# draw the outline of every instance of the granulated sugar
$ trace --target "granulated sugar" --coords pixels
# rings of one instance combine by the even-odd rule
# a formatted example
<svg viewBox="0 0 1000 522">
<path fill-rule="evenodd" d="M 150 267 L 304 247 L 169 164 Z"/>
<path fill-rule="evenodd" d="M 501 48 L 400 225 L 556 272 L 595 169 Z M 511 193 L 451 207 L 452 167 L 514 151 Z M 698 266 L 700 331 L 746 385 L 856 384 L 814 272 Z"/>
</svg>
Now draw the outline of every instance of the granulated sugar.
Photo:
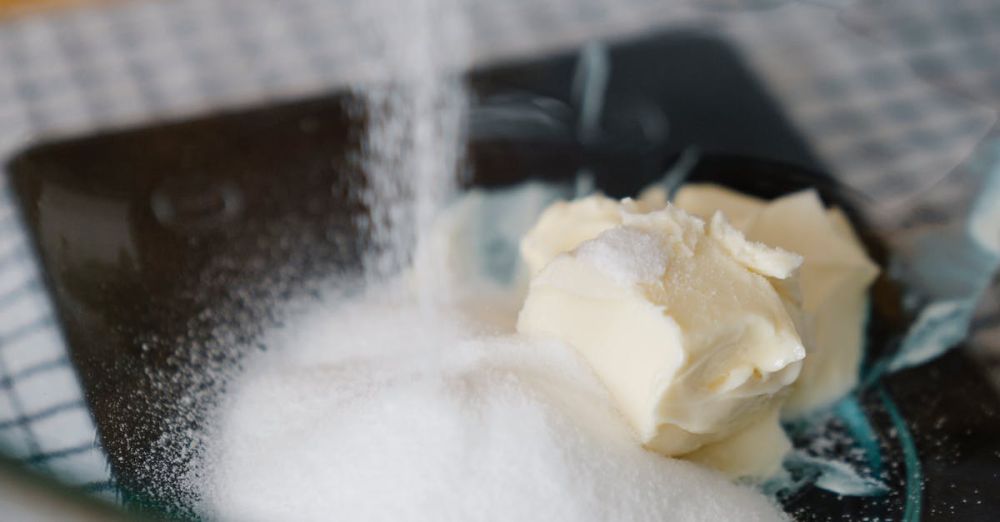
<svg viewBox="0 0 1000 522">
<path fill-rule="evenodd" d="M 652 234 L 638 229 L 618 227 L 605 231 L 601 236 L 601 241 L 590 241 L 582 243 L 576 253 L 578 258 L 591 264 L 622 285 L 653 282 L 661 279 L 668 263 L 668 255 L 659 238 Z"/>
<path fill-rule="evenodd" d="M 449 310 L 432 311 L 404 302 L 370 298 L 351 304 L 312 307 L 300 320 L 271 335 L 272 351 L 262 356 L 235 387 L 219 413 L 219 423 L 199 480 L 206 514 L 221 520 L 457 520 L 580 521 L 595 520 L 662 521 L 779 520 L 785 517 L 766 497 L 747 487 L 734 485 L 715 472 L 645 451 L 635 441 L 601 385 L 569 348 L 506 335 L 487 335 L 457 321 Z"/>
</svg>

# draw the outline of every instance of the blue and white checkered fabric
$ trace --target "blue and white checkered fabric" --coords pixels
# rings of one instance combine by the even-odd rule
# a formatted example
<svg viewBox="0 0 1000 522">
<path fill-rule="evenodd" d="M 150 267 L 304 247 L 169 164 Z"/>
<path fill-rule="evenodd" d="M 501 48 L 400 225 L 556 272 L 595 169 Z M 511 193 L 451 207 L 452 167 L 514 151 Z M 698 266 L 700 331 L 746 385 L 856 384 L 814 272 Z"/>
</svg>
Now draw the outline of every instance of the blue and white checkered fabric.
<svg viewBox="0 0 1000 522">
<path fill-rule="evenodd" d="M 931 220 L 965 204 L 975 188 L 957 181 L 944 182 L 981 141 L 992 135 L 1000 100 L 1000 4 L 994 0 L 781 1 L 777 0 L 515 0 L 496 2 L 478 0 L 467 7 L 473 35 L 468 56 L 478 62 L 539 52 L 597 37 L 606 38 L 674 24 L 699 24 L 722 32 L 737 42 L 837 175 L 851 185 L 880 201 L 883 221 L 893 226 Z M 144 0 L 23 18 L 0 25 L 0 155 L 4 158 L 37 139 L 186 116 L 222 107 L 321 92 L 348 83 L 371 78 L 370 58 L 379 46 L 368 33 L 370 10 L 358 8 L 365 0 Z M 95 491 L 112 491 L 108 468 L 28 248 L 5 185 L 0 185 L 0 446 L 34 468 Z M 977 343 L 992 348 L 994 364 L 1000 369 L 1000 298 L 995 287 L 985 301 L 977 324 Z"/>
</svg>

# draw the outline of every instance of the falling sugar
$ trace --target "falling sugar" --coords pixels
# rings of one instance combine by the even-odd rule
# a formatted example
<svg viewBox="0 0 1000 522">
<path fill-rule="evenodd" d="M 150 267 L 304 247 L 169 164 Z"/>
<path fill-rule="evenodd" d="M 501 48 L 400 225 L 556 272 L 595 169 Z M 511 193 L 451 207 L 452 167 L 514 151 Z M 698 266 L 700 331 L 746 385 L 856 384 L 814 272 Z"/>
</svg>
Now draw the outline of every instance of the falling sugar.
<svg viewBox="0 0 1000 522">
<path fill-rule="evenodd" d="M 454 70 L 464 61 L 463 52 L 466 47 L 464 18 L 458 0 L 372 0 L 361 3 L 364 19 L 371 20 L 370 30 L 382 52 L 375 63 L 382 69 L 375 74 L 380 83 L 363 86 L 359 91 L 369 115 L 363 161 L 369 185 L 363 196 L 371 212 L 369 226 L 372 246 L 365 264 L 370 281 L 380 281 L 411 266 L 422 232 L 430 229 L 432 221 L 454 190 L 464 142 L 463 128 L 467 99 L 462 82 Z M 411 267 L 418 286 L 427 300 L 446 290 L 438 279 L 435 259 L 425 259 Z"/>
</svg>

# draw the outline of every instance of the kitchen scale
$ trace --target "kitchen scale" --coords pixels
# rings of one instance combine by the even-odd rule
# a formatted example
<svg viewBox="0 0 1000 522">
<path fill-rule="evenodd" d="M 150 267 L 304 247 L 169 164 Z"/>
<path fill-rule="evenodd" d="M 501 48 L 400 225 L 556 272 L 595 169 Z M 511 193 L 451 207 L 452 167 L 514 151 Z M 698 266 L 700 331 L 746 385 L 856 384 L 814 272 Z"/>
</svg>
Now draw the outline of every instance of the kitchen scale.
<svg viewBox="0 0 1000 522">
<path fill-rule="evenodd" d="M 129 508 L 191 518 L 194 498 L 184 482 L 186 464 L 203 449 L 187 430 L 198 430 L 222 385 L 218 369 L 239 365 L 245 351 L 259 350 L 262 331 L 281 321 L 281 302 L 321 292 L 333 282 L 347 290 L 359 284 L 362 253 L 369 241 L 354 223 L 368 209 L 354 195 L 367 181 L 358 157 L 366 122 L 355 95 L 343 90 L 311 99 L 231 110 L 185 121 L 169 122 L 33 146 L 13 159 L 8 169 L 69 348 L 115 478 Z M 814 186 L 827 201 L 847 208 L 876 260 L 886 261 L 885 249 L 863 224 L 864 199 L 837 184 L 739 54 L 722 39 L 697 31 L 671 31 L 628 41 L 588 45 L 555 55 L 475 69 L 466 75 L 473 98 L 464 186 L 500 187 L 531 179 L 568 182 L 583 172 L 603 191 L 614 197 L 630 196 L 684 161 L 690 180 L 714 181 L 766 198 Z M 808 470 L 794 474 L 802 484 L 779 495 L 784 506 L 797 520 L 986 520 L 1000 512 L 1000 496 L 991 494 L 1000 474 L 1000 402 L 985 376 L 958 350 L 934 362 L 890 376 L 868 386 L 817 420 L 813 428 L 837 434 L 844 458 L 886 487 L 876 496 L 841 496 L 818 487 Z M 873 317 L 869 330 L 869 362 L 890 351 L 908 323 L 892 283 L 883 277 L 873 291 Z M 798 447 L 810 445 L 809 428 L 793 427 Z"/>
</svg>

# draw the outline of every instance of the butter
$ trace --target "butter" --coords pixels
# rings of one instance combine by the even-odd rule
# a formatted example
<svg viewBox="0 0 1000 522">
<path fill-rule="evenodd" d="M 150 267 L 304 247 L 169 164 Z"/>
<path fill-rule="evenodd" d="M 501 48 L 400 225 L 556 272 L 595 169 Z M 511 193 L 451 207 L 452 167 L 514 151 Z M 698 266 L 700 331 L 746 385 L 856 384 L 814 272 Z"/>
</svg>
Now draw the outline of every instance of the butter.
<svg viewBox="0 0 1000 522">
<path fill-rule="evenodd" d="M 692 460 L 721 471 L 732 477 L 771 477 L 781 470 L 781 464 L 784 456 L 791 450 L 792 446 L 778 421 L 779 413 L 776 408 L 767 415 L 722 442 L 707 445 L 683 457 L 688 460 Z"/>
<path fill-rule="evenodd" d="M 721 210 L 727 217 L 734 216 L 733 224 L 745 233 L 747 238 L 800 254 L 804 259 L 798 278 L 804 319 L 800 325 L 800 332 L 809 349 L 800 376 L 784 409 L 785 416 L 793 416 L 827 405 L 842 396 L 857 384 L 867 310 L 867 290 L 878 274 L 878 267 L 869 258 L 843 212 L 835 208 L 826 210 L 814 191 L 802 191 L 767 202 L 714 185 L 689 184 L 682 187 L 676 195 L 675 205 L 704 218 Z"/>
<path fill-rule="evenodd" d="M 645 446 L 669 456 L 688 455 L 735 475 L 764 474 L 774 470 L 789 445 L 777 423 L 777 414 L 807 355 L 786 300 L 778 288 L 794 295 L 794 274 L 802 260 L 797 254 L 749 241 L 719 213 L 706 222 L 678 208 L 655 199 L 617 202 L 599 195 L 551 207 L 522 241 L 522 252 L 534 275 L 516 326 L 523 334 L 557 338 L 573 346 L 594 369 Z M 771 446 L 754 450 L 763 458 L 729 459 L 717 457 L 760 442 L 746 434 L 766 434 Z"/>
</svg>

